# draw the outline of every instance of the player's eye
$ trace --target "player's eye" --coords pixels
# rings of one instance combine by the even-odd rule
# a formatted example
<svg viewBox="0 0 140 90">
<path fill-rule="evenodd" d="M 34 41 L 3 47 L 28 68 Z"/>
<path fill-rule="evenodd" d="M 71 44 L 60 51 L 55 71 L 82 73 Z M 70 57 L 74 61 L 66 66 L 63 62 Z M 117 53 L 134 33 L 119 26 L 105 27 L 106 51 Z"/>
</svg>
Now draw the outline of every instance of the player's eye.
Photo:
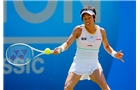
<svg viewBox="0 0 140 90">
<path fill-rule="evenodd" d="M 85 21 L 91 19 L 91 16 L 87 16 L 89 17 L 83 17 L 84 22 Z"/>
</svg>

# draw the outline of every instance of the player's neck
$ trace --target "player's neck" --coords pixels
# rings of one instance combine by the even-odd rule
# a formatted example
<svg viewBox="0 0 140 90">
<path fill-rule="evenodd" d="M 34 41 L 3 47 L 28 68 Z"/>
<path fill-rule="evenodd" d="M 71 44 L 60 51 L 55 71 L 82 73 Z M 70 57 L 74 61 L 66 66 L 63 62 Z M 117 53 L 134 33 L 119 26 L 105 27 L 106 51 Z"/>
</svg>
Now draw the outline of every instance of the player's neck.
<svg viewBox="0 0 140 90">
<path fill-rule="evenodd" d="M 93 34 L 96 32 L 96 27 L 97 26 L 93 25 L 88 27 L 85 26 L 86 30 L 90 33 Z"/>
</svg>

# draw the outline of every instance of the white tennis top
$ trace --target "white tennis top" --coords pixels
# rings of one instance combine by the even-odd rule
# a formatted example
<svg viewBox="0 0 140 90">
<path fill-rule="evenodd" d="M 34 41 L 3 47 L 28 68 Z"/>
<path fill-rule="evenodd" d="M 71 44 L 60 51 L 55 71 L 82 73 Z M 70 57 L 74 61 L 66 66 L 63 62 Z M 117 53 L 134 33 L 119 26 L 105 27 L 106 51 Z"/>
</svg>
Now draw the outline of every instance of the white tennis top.
<svg viewBox="0 0 140 90">
<path fill-rule="evenodd" d="M 88 59 L 90 60 L 85 60 L 87 61 L 83 63 L 88 63 L 88 62 L 90 63 L 94 62 L 98 60 L 98 54 L 102 39 L 102 36 L 100 30 L 100 26 L 96 25 L 96 32 L 94 34 L 90 34 L 86 29 L 84 25 L 85 24 L 80 25 L 82 26 L 82 30 L 81 34 L 78 39 L 76 39 L 77 48 L 76 53 L 74 58 L 75 60 L 80 59 Z M 80 60 L 81 62 L 83 61 L 81 60 Z"/>
</svg>

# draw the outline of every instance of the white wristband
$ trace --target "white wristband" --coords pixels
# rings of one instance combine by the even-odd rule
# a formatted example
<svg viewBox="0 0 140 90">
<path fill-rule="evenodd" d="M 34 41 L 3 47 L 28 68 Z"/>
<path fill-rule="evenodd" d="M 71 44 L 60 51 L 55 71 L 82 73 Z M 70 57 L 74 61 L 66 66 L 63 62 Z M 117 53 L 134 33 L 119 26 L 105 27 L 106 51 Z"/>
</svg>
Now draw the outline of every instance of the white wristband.
<svg viewBox="0 0 140 90">
<path fill-rule="evenodd" d="M 61 47 L 61 51 L 59 52 L 64 52 L 65 50 L 63 46 L 59 46 L 60 49 Z"/>
<path fill-rule="evenodd" d="M 116 51 L 112 51 L 111 55 L 113 56 L 111 57 L 115 57 L 115 55 L 117 52 Z"/>
</svg>

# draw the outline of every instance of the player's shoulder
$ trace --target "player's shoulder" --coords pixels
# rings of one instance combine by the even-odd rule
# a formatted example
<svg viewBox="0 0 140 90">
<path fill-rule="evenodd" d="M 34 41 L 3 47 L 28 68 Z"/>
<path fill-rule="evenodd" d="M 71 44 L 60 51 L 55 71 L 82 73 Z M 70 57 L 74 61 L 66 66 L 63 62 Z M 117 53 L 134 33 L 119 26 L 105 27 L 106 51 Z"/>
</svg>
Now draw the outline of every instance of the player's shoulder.
<svg viewBox="0 0 140 90">
<path fill-rule="evenodd" d="M 106 32 L 104 28 L 98 25 L 95 26 L 98 26 L 100 29 L 100 31 L 102 35 L 106 34 Z"/>
<path fill-rule="evenodd" d="M 101 27 L 100 30 L 102 33 L 105 33 L 105 29 Z"/>
<path fill-rule="evenodd" d="M 105 29 L 99 25 L 96 24 L 96 25 L 101 31 L 105 31 Z"/>
<path fill-rule="evenodd" d="M 100 30 L 101 32 L 105 32 L 105 29 L 102 27 L 98 25 L 96 25 Z"/>
<path fill-rule="evenodd" d="M 77 36 L 75 37 L 78 38 L 81 34 L 82 30 L 82 26 L 81 25 L 77 25 L 77 27 L 76 25 L 73 31 L 73 34 Z"/>
<path fill-rule="evenodd" d="M 82 25 L 77 25 L 76 27 L 75 25 L 74 31 L 79 32 L 83 31 L 82 30 Z"/>
<path fill-rule="evenodd" d="M 75 29 L 79 29 L 80 30 L 81 29 L 82 31 L 82 25 L 79 25 L 75 26 Z"/>
</svg>

